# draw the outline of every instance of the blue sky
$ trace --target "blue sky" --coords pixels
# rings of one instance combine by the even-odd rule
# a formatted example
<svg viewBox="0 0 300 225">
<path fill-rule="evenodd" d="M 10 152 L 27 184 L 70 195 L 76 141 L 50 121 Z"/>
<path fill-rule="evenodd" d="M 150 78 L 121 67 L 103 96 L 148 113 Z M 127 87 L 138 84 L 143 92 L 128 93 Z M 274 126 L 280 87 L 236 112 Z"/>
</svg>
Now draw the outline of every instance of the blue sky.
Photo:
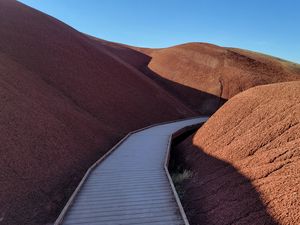
<svg viewBox="0 0 300 225">
<path fill-rule="evenodd" d="M 78 30 L 106 40 L 138 46 L 151 47 L 165 47 L 188 42 L 206 42 L 229 47 L 237 47 L 261 52 L 300 63 L 300 0 L 189 0 L 80 0 L 22 0 L 20 1 L 57 18 Z"/>
</svg>

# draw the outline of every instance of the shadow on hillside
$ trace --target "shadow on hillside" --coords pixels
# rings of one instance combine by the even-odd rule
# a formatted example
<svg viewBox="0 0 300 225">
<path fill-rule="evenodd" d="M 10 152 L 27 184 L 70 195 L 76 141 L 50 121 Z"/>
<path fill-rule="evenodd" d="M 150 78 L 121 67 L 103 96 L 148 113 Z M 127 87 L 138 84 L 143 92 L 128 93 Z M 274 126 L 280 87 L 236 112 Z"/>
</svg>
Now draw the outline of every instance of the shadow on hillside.
<svg viewBox="0 0 300 225">
<path fill-rule="evenodd" d="M 160 86 L 166 90 L 172 95 L 178 99 L 184 104 L 198 113 L 204 115 L 211 115 L 226 102 L 226 100 L 218 96 L 201 91 L 167 79 L 158 74 L 151 70 L 148 66 L 152 59 L 153 58 L 141 52 L 131 48 L 124 46 L 117 45 L 113 43 L 101 41 L 101 46 L 106 48 L 110 52 L 118 56 L 122 60 L 140 71 L 150 78 Z"/>
<path fill-rule="evenodd" d="M 185 170 L 191 171 L 193 175 L 180 183 L 178 188 L 183 190 L 182 201 L 186 212 L 191 225 L 206 224 L 204 225 L 250 224 L 254 224 L 258 225 L 266 224 L 271 225 L 279 224 L 268 212 L 264 203 L 256 189 L 248 178 L 239 172 L 235 167 L 228 163 L 206 154 L 203 150 L 197 147 L 192 144 L 192 135 L 181 143 L 175 142 L 172 150 L 170 166 L 170 170 L 177 173 L 181 173 Z"/>
<path fill-rule="evenodd" d="M 142 72 L 145 74 L 173 95 L 180 100 L 189 107 L 199 113 L 203 115 L 211 115 L 224 104 L 226 100 L 220 97 L 186 86 L 167 79 L 158 74 L 153 71 L 147 66 L 142 69 Z"/>
<path fill-rule="evenodd" d="M 152 59 L 153 58 L 140 52 L 136 54 L 141 54 L 144 61 L 144 64 L 138 69 L 161 86 L 174 96 L 180 100 L 189 107 L 195 111 L 203 115 L 211 115 L 226 102 L 226 100 L 218 96 L 201 91 L 196 89 L 167 79 L 158 74 L 149 68 L 149 64 Z"/>
</svg>

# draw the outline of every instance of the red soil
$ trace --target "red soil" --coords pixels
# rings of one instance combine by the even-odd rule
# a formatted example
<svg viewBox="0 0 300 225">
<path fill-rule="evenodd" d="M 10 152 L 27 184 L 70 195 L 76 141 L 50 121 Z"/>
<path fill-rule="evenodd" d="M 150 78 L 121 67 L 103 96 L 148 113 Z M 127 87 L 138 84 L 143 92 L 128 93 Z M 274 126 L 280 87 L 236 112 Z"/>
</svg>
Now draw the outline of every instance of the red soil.
<svg viewBox="0 0 300 225">
<path fill-rule="evenodd" d="M 129 131 L 157 122 L 196 115 L 194 111 L 206 114 L 214 112 L 226 99 L 245 89 L 260 84 L 299 79 L 300 67 L 272 58 L 241 50 L 223 48 L 207 44 L 187 44 L 164 49 L 142 49 L 100 40 L 81 33 L 51 17 L 11 0 L 0 0 L 0 92 L 1 104 L 0 117 L 1 131 L 0 140 L 1 144 L 0 181 L 0 220 L 2 224 L 43 224 L 54 221 L 86 169 L 115 143 Z"/>
<path fill-rule="evenodd" d="M 157 83 L 161 87 L 169 92 L 174 98 L 178 99 L 189 108 L 193 110 L 202 114 L 210 114 L 220 107 L 224 102 L 223 98 L 217 97 L 213 95 L 193 88 L 185 85 L 179 80 L 175 82 L 158 74 L 151 70 L 148 66 L 152 61 L 150 54 L 158 49 L 142 49 L 142 52 L 139 48 L 117 43 L 110 42 L 92 37 L 89 36 L 96 46 L 107 51 L 117 57 L 121 60 L 129 64 L 131 68 L 139 70 L 141 72 Z M 199 110 L 199 102 L 206 104 L 202 104 L 201 110 Z M 187 76 L 191 76 L 188 73 Z"/>
<path fill-rule="evenodd" d="M 193 92 L 182 91 L 182 87 L 174 87 L 169 90 L 187 104 L 201 113 L 212 113 L 218 109 L 223 99 L 228 99 L 240 92 L 254 86 L 279 82 L 298 80 L 300 79 L 300 67 L 276 58 L 244 50 L 220 47 L 215 45 L 200 43 L 189 43 L 168 48 L 158 49 L 150 49 L 134 48 L 152 57 L 149 67 L 153 72 L 168 80 L 196 90 Z"/>
<path fill-rule="evenodd" d="M 55 220 L 67 199 L 70 195 L 86 169 L 129 131 L 157 122 L 191 116 L 195 114 L 174 98 L 143 74 L 94 44 L 91 39 L 51 17 L 36 11 L 17 2 L 8 0 L 1 0 L 0 5 L 0 91 L 1 104 L 0 117 L 1 130 L 0 141 L 1 145 L 0 180 L 0 218 L 1 224 L 44 224 Z"/>
<path fill-rule="evenodd" d="M 193 139 L 191 137 L 178 146 L 176 150 L 178 157 L 185 166 L 194 171 L 194 176 L 184 183 L 185 192 L 184 199 L 185 205 L 189 210 L 189 216 L 192 224 L 223 224 L 299 224 L 300 218 L 300 127 L 300 82 L 289 82 L 277 84 L 267 85 L 252 88 L 232 98 L 220 109 L 198 130 Z"/>
</svg>

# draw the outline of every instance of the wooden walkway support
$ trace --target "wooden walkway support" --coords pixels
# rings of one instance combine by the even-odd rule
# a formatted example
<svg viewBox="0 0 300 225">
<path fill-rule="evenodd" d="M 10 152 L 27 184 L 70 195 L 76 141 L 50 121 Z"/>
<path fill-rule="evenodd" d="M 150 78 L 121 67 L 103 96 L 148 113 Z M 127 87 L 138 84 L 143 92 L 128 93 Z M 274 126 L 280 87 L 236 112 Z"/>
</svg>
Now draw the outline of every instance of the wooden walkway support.
<svg viewBox="0 0 300 225">
<path fill-rule="evenodd" d="M 184 120 L 154 125 L 130 133 L 103 157 L 90 168 L 81 182 L 71 197 L 55 224 L 76 225 L 82 224 L 87 225 L 140 225 L 144 224 L 163 225 L 187 225 L 188 223 L 184 212 L 167 169 L 171 139 L 173 133 L 184 127 L 205 122 L 208 117 L 199 117 Z"/>
</svg>

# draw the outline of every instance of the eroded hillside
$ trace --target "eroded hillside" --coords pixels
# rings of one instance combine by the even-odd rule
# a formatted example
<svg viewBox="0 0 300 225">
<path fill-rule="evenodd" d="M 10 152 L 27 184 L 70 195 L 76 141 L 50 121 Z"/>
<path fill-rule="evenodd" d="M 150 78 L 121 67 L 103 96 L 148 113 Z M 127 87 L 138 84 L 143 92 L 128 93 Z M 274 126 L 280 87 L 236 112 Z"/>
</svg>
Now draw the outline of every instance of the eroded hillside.
<svg viewBox="0 0 300 225">
<path fill-rule="evenodd" d="M 15 1 L 4 0 L 0 2 L 0 96 L 1 102 L 0 117 L 1 131 L 0 140 L 1 144 L 0 183 L 0 212 L 1 224 L 17 225 L 24 224 L 43 224 L 54 221 L 61 209 L 83 175 L 84 171 L 129 131 L 157 122 L 190 116 L 195 114 L 168 93 L 138 71 L 102 49 L 94 46 L 89 38 L 55 19 Z"/>
<path fill-rule="evenodd" d="M 300 80 L 300 65 L 281 60 L 273 57 L 240 49 L 226 48 L 214 45 L 203 43 L 189 43 L 181 45 L 160 49 L 150 49 L 134 48 L 152 57 L 148 65 L 149 73 L 159 75 L 162 85 L 191 107 L 201 113 L 210 114 L 216 111 L 226 100 L 243 91 L 255 86 L 260 85 L 287 81 Z M 189 89 L 186 91 L 182 90 Z"/>
<path fill-rule="evenodd" d="M 231 99 L 219 110 L 198 131 L 193 138 L 191 137 L 177 148 L 178 157 L 185 166 L 194 172 L 194 176 L 183 184 L 186 190 L 184 199 L 192 224 L 253 224 L 253 220 L 257 224 L 297 224 L 300 220 L 299 210 L 300 206 L 300 174 L 300 82 L 289 82 L 256 87 L 237 95 Z"/>
</svg>

